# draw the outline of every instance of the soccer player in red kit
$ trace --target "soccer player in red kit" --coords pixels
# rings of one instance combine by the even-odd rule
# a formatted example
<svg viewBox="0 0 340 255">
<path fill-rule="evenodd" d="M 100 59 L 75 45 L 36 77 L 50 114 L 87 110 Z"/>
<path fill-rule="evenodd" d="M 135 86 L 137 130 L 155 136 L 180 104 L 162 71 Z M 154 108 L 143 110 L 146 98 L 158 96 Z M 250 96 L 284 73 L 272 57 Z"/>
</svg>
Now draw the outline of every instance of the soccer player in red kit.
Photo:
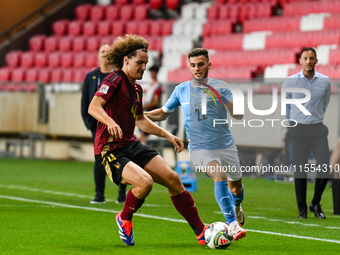
<svg viewBox="0 0 340 255">
<path fill-rule="evenodd" d="M 141 144 L 137 139 L 134 133 L 135 125 L 144 131 L 165 138 L 174 145 L 176 151 L 181 152 L 184 146 L 181 140 L 167 131 L 161 128 L 144 116 L 142 100 L 142 87 L 134 81 L 142 79 L 148 60 L 147 48 L 149 44 L 143 37 L 136 35 L 126 35 L 125 39 L 119 36 L 113 43 L 113 48 L 107 55 L 107 65 L 115 66 L 118 70 L 108 75 L 102 82 L 89 107 L 89 113 L 98 120 L 95 142 L 95 156 L 105 170 L 109 178 L 116 184 L 129 184 L 133 186 L 127 194 L 123 210 L 116 215 L 116 221 L 119 228 L 120 239 L 127 245 L 134 246 L 134 238 L 132 220 L 133 214 L 141 207 L 152 188 L 154 182 L 161 184 L 167 188 L 173 203 L 178 212 L 185 218 L 192 228 L 200 244 L 205 246 L 204 233 L 206 228 L 200 219 L 193 199 L 184 187 L 178 175 L 165 161 L 157 152 Z"/>
</svg>

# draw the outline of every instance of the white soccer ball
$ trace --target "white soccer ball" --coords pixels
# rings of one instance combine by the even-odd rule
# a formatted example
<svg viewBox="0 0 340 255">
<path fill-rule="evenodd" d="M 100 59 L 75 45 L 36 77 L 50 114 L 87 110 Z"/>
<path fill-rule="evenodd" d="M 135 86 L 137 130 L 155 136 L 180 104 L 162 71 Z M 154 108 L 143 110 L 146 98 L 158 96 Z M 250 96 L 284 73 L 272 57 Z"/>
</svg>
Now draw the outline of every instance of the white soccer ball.
<svg viewBox="0 0 340 255">
<path fill-rule="evenodd" d="M 210 224 L 206 230 L 204 234 L 207 245 L 212 249 L 224 249 L 228 247 L 231 243 L 233 239 L 232 231 L 231 230 L 227 224 L 222 222 L 215 222 L 211 224 Z"/>
</svg>

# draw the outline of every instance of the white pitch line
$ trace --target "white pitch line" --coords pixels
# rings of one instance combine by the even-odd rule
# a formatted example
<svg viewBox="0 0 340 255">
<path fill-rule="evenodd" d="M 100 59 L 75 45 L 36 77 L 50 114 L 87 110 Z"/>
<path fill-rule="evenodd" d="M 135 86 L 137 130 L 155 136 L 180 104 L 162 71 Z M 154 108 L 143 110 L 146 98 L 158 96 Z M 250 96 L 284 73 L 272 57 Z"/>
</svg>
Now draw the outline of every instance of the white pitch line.
<svg viewBox="0 0 340 255">
<path fill-rule="evenodd" d="M 327 242 L 336 243 L 340 244 L 340 240 L 325 239 L 319 238 L 310 237 L 304 236 L 293 235 L 289 234 L 285 234 L 274 232 L 264 231 L 258 230 L 246 229 L 247 231 L 252 232 L 260 233 L 264 234 L 268 234 L 281 236 L 297 238 L 301 239 L 305 239 L 318 241 L 322 241 Z"/>
<path fill-rule="evenodd" d="M 286 221 L 278 219 L 272 219 L 264 217 L 257 216 L 253 216 L 249 215 L 248 218 L 264 220 L 271 221 L 279 221 L 288 224 L 297 224 L 305 226 L 317 227 L 321 227 L 331 229 L 340 229 L 340 227 L 328 226 L 322 226 L 318 224 L 308 224 L 300 222 L 292 221 Z"/>
<path fill-rule="evenodd" d="M 23 186 L 11 185 L 1 185 L 0 183 L 0 188 L 14 189 L 18 190 L 22 190 L 34 192 L 50 194 L 56 195 L 60 195 L 70 197 L 86 198 L 90 199 L 94 198 L 92 196 L 84 195 L 73 193 L 64 192 L 49 190 L 40 189 L 36 188 L 27 187 Z M 143 206 L 150 207 L 172 207 L 172 205 L 161 205 L 145 203 Z M 116 201 L 117 200 L 107 199 L 105 200 L 108 202 Z"/>
<path fill-rule="evenodd" d="M 118 213 L 118 211 L 98 208 L 92 207 L 87 207 L 65 204 L 46 201 L 35 200 L 18 197 L 0 195 L 0 198 L 19 201 L 34 203 L 38 203 L 69 208 L 88 210 L 93 211 L 97 211 L 113 213 Z M 265 234 L 276 235 L 280 236 L 297 238 L 302 239 L 320 241 L 340 244 L 340 240 L 324 239 L 305 236 L 301 236 L 281 233 L 275 232 L 264 231 L 251 229 L 246 229 L 247 231 L 252 232 Z M 155 216 L 151 215 L 135 213 L 134 215 L 137 216 L 147 218 L 162 220 L 174 222 L 184 223 L 188 223 L 184 220 L 180 219 L 174 219 L 166 217 Z"/>
<path fill-rule="evenodd" d="M 274 219 L 268 218 L 261 216 L 259 216 L 247 215 L 247 218 L 249 218 L 263 220 L 274 222 L 282 222 L 288 224 L 294 224 L 306 226 L 311 227 L 321 227 L 329 229 L 340 229 L 340 227 L 328 226 L 323 226 L 316 224 L 308 224 L 300 222 L 294 221 L 287 221 L 279 219 Z M 215 211 L 214 213 L 219 214 L 223 214 L 220 212 Z"/>
</svg>

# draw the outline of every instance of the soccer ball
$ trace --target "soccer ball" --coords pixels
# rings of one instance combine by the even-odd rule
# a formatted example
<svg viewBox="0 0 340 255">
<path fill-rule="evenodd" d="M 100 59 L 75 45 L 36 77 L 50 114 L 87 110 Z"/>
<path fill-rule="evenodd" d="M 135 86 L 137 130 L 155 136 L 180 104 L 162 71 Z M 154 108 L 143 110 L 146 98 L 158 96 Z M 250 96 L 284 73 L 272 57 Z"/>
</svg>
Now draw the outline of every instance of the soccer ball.
<svg viewBox="0 0 340 255">
<path fill-rule="evenodd" d="M 210 224 L 206 230 L 204 234 L 207 245 L 212 249 L 224 249 L 228 247 L 231 243 L 233 239 L 232 231 L 231 230 L 227 224 L 222 222 L 215 222 L 211 224 Z"/>
</svg>

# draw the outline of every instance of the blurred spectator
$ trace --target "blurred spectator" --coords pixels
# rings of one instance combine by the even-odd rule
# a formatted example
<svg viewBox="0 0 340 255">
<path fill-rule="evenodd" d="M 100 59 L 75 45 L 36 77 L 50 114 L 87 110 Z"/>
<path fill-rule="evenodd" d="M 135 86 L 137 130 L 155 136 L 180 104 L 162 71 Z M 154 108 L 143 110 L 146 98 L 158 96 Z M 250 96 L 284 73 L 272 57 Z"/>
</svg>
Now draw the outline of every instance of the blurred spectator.
<svg viewBox="0 0 340 255">
<path fill-rule="evenodd" d="M 159 67 L 157 66 L 153 66 L 149 68 L 150 75 L 152 79 L 152 82 L 147 88 L 143 89 L 143 93 L 144 105 L 143 107 L 145 111 L 150 111 L 159 107 L 160 105 L 161 96 L 162 92 L 162 87 L 158 81 L 157 82 L 157 77 L 159 69 Z M 149 134 L 142 131 L 141 130 L 140 142 L 145 145 L 146 145 L 146 138 Z"/>
<path fill-rule="evenodd" d="M 83 120 L 87 129 L 91 131 L 93 140 L 94 143 L 97 125 L 97 120 L 92 117 L 88 112 L 89 105 L 100 84 L 113 69 L 105 66 L 105 56 L 111 48 L 109 44 L 104 44 L 99 48 L 98 58 L 100 67 L 91 71 L 86 75 L 82 90 L 81 108 L 81 112 Z M 95 162 L 94 167 L 94 171 L 95 189 L 96 193 L 95 198 L 90 202 L 93 204 L 105 203 L 105 199 L 104 194 L 105 185 L 106 173 L 99 168 Z M 118 199 L 117 199 L 116 203 L 124 203 L 126 195 L 126 185 L 120 184 L 119 187 Z"/>
<path fill-rule="evenodd" d="M 331 171 L 333 174 L 334 178 L 340 178 L 340 170 L 339 172 L 340 164 L 340 142 L 338 142 L 333 151 L 330 158 L 330 163 Z M 336 174 L 337 173 L 339 174 Z"/>
</svg>

